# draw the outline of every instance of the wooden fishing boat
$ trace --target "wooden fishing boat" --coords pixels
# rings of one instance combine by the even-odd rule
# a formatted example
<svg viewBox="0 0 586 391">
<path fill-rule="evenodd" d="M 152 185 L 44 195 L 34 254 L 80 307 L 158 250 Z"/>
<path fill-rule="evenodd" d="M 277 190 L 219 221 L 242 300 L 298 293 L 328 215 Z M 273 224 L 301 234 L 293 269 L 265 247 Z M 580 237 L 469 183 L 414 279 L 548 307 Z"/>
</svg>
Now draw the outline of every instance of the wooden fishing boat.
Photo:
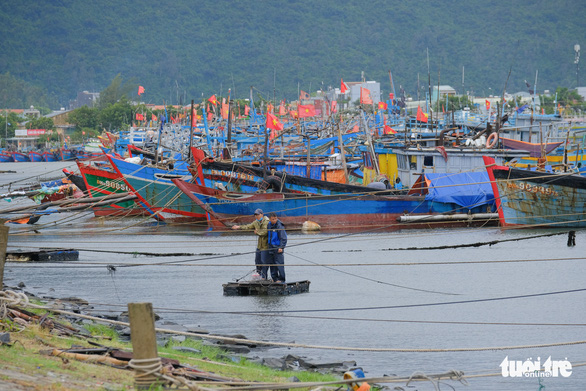
<svg viewBox="0 0 586 391">
<path fill-rule="evenodd" d="M 93 165 L 76 161 L 80 171 L 83 182 L 89 196 L 93 198 L 129 192 L 128 187 L 118 173 L 111 169 L 100 168 Z M 143 216 L 149 214 L 133 200 L 92 208 L 96 217 L 103 216 Z"/>
<path fill-rule="evenodd" d="M 0 152 L 0 162 L 14 162 L 14 159 L 11 152 L 6 152 L 6 151 L 4 152 Z"/>
<path fill-rule="evenodd" d="M 485 156 L 485 163 L 496 199 L 496 204 L 501 226 L 547 227 L 551 228 L 564 227 L 581 228 L 586 227 L 586 177 L 570 173 L 556 173 L 524 170 L 503 166 L 496 165 L 494 159 Z"/>
<path fill-rule="evenodd" d="M 563 141 L 558 142 L 536 143 L 527 142 L 504 137 L 498 137 L 504 148 L 508 149 L 517 150 L 522 150 L 530 152 L 530 157 L 539 157 L 543 154 L 547 154 L 563 144 Z"/>
<path fill-rule="evenodd" d="M 29 155 L 21 152 L 13 152 L 12 155 L 15 162 L 29 162 L 30 160 Z"/>
<path fill-rule="evenodd" d="M 195 204 L 171 182 L 171 179 L 178 178 L 191 179 L 191 175 L 184 166 L 176 166 L 172 171 L 153 166 L 144 166 L 106 155 L 116 173 L 122 178 L 128 189 L 137 196 L 140 204 L 146 211 L 158 220 L 181 221 L 206 221 L 206 213 L 200 206 Z"/>
<path fill-rule="evenodd" d="M 426 220 L 426 216 L 439 215 L 445 212 L 445 205 L 417 195 L 378 195 L 370 193 L 337 194 L 329 195 L 273 192 L 269 193 L 241 193 L 218 190 L 185 181 L 181 179 L 172 179 L 173 183 L 195 203 L 207 212 L 210 223 L 215 226 L 248 223 L 255 210 L 259 208 L 266 212 L 275 212 L 281 221 L 289 228 L 298 229 L 307 221 L 311 221 L 323 228 L 332 229 L 386 229 L 421 228 L 443 226 L 467 225 L 471 220 L 436 221 L 432 223 Z M 398 223 L 399 218 L 407 214 L 413 216 L 421 216 L 421 219 L 407 224 Z M 467 213 L 468 208 L 457 208 L 459 213 Z"/>
<path fill-rule="evenodd" d="M 34 151 L 30 151 L 28 154 L 31 162 L 41 162 L 43 161 L 43 157 L 41 153 L 39 152 Z"/>
<path fill-rule="evenodd" d="M 42 152 L 43 160 L 46 162 L 52 162 L 59 161 L 60 154 L 59 156 L 55 153 L 48 151 L 44 151 L 46 152 Z"/>
</svg>

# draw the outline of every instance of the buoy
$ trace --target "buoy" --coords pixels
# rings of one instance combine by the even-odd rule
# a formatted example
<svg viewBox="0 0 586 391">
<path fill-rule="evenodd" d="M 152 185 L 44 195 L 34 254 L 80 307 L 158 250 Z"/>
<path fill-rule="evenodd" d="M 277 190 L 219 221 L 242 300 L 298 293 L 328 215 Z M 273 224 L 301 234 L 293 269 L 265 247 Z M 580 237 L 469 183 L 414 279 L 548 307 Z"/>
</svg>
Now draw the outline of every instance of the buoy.
<svg viewBox="0 0 586 391">
<path fill-rule="evenodd" d="M 356 368 L 356 369 L 349 371 L 345 372 L 343 376 L 344 381 L 345 380 L 365 378 L 365 375 L 361 368 Z M 367 391 L 371 387 L 365 382 L 351 382 L 350 385 L 354 391 L 358 391 L 360 388 L 360 391 Z M 366 385 L 368 387 L 363 387 Z"/>
<path fill-rule="evenodd" d="M 486 148 L 492 148 L 496 145 L 497 141 L 497 133 L 492 133 L 488 138 L 486 141 Z"/>
<path fill-rule="evenodd" d="M 318 224 L 314 222 L 310 221 L 305 221 L 302 225 L 302 231 L 310 232 L 313 231 L 319 231 L 321 230 L 321 226 Z"/>
</svg>

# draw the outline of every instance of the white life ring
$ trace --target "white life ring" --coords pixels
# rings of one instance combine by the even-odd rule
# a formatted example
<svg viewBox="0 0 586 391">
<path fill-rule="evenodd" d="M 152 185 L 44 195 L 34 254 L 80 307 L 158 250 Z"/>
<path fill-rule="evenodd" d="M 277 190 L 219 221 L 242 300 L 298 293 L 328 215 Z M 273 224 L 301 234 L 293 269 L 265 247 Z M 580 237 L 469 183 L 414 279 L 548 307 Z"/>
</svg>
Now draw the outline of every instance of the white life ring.
<svg viewBox="0 0 586 391">
<path fill-rule="evenodd" d="M 497 133 L 492 133 L 487 139 L 486 144 L 486 148 L 492 148 L 497 144 L 497 140 L 498 136 Z"/>
</svg>

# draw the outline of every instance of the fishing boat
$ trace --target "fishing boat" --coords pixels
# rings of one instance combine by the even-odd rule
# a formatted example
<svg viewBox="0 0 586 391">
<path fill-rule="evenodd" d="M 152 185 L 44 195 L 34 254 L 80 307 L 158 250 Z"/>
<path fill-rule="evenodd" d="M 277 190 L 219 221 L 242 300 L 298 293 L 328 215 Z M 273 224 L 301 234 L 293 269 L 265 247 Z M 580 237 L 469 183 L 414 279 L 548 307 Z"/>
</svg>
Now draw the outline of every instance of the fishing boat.
<svg viewBox="0 0 586 391">
<path fill-rule="evenodd" d="M 74 157 L 72 151 L 72 150 L 62 147 L 59 151 L 61 159 L 59 160 L 65 161 L 74 159 Z"/>
<path fill-rule="evenodd" d="M 501 226 L 506 227 L 514 226 L 531 227 L 546 227 L 550 228 L 563 227 L 581 228 L 586 227 L 586 177 L 577 175 L 572 172 L 559 172 L 531 171 L 496 165 L 494 159 L 485 156 L 485 163 L 496 199 L 496 205 Z"/>
<path fill-rule="evenodd" d="M 539 157 L 545 154 L 547 154 L 554 150 L 558 147 L 563 144 L 563 141 L 555 142 L 539 143 L 535 143 L 524 141 L 517 140 L 510 138 L 500 136 L 499 138 L 504 148 L 508 149 L 517 150 L 522 150 L 530 152 L 530 157 Z"/>
<path fill-rule="evenodd" d="M 248 223 L 258 207 L 266 212 L 275 212 L 279 218 L 288 228 L 297 229 L 302 228 L 305 222 L 311 221 L 326 229 L 383 229 L 422 228 L 467 225 L 472 223 L 472 219 L 443 219 L 428 220 L 428 216 L 439 216 L 443 214 L 457 213 L 465 215 L 471 210 L 465 207 L 460 207 L 447 211 L 445 203 L 436 202 L 422 195 L 380 195 L 367 192 L 359 193 L 330 195 L 275 192 L 267 193 L 242 193 L 225 191 L 211 188 L 177 178 L 171 181 L 194 202 L 208 213 L 208 221 L 216 226 Z M 420 217 L 407 223 L 397 222 L 405 215 Z M 477 220 L 478 224 L 487 222 Z"/>
<path fill-rule="evenodd" d="M 84 184 L 90 197 L 95 198 L 116 194 L 126 193 L 130 192 L 123 179 L 117 172 L 112 169 L 101 168 L 90 164 L 76 161 Z M 92 208 L 96 217 L 103 216 L 144 216 L 148 213 L 133 200 Z"/>
<path fill-rule="evenodd" d="M 3 151 L 5 152 L 0 152 L 0 162 L 14 162 L 14 159 L 11 152 Z"/>
<path fill-rule="evenodd" d="M 20 152 L 13 152 L 12 155 L 15 162 L 30 162 L 30 158 L 29 158 L 28 154 Z"/>
<path fill-rule="evenodd" d="M 59 158 L 56 153 L 49 151 L 44 151 L 43 153 L 42 151 L 43 160 L 46 162 L 52 162 L 59 161 Z"/>
<path fill-rule="evenodd" d="M 178 178 L 191 179 L 191 174 L 187 170 L 184 162 L 182 166 L 176 165 L 174 169 L 165 169 L 154 166 L 143 166 L 134 162 L 117 158 L 110 155 L 106 155 L 116 173 L 122 178 L 130 191 L 137 196 L 140 204 L 148 213 L 158 220 L 181 221 L 206 221 L 206 213 L 200 206 L 195 204 L 171 182 L 171 179 Z"/>
<path fill-rule="evenodd" d="M 30 151 L 28 154 L 29 158 L 31 162 L 42 162 L 43 160 L 43 156 L 40 152 L 34 151 Z"/>
</svg>

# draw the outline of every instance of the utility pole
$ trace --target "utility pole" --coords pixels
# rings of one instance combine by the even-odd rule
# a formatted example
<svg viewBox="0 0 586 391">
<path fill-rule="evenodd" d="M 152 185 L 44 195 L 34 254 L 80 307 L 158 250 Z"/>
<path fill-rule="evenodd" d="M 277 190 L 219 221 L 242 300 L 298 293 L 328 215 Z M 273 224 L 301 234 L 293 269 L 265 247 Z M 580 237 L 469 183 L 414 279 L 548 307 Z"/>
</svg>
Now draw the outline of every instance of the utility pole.
<svg viewBox="0 0 586 391">
<path fill-rule="evenodd" d="M 580 86 L 579 77 L 579 67 L 580 51 L 580 47 L 579 43 L 574 45 L 575 57 L 576 71 L 577 82 L 577 86 L 575 87 L 579 87 Z"/>
</svg>

